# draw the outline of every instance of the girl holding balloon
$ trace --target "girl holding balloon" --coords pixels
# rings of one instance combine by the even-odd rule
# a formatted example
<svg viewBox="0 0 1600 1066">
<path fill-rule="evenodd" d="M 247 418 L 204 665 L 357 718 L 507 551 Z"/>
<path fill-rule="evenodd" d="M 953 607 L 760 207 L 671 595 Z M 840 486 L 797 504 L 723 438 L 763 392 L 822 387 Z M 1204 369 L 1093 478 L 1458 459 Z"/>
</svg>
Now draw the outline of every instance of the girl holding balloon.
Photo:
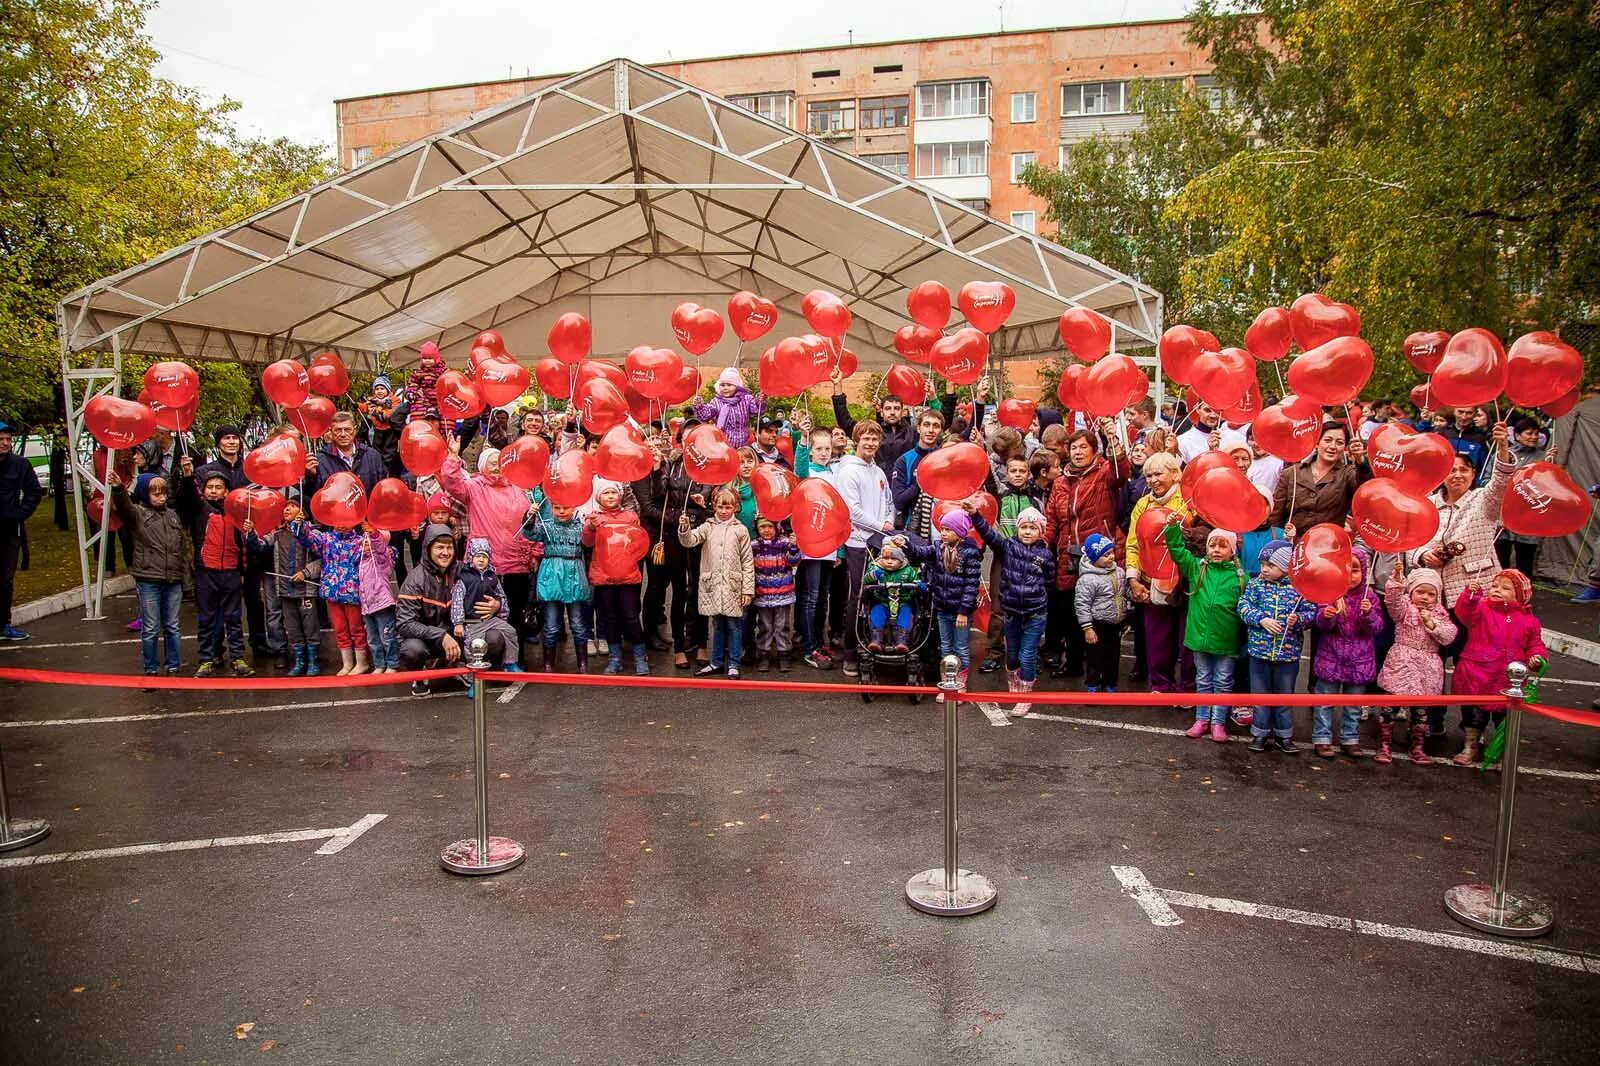
<svg viewBox="0 0 1600 1066">
<path fill-rule="evenodd" d="M 1199 559 L 1185 547 L 1180 517 L 1175 513 L 1169 516 L 1163 532 L 1164 542 L 1183 579 L 1187 594 L 1184 622 L 1184 644 L 1193 654 L 1196 671 L 1195 693 L 1201 695 L 1233 692 L 1235 661 L 1243 645 L 1243 625 L 1237 608 L 1248 582 L 1236 559 L 1238 535 L 1224 529 L 1214 529 L 1207 535 L 1204 560 Z M 1209 734 L 1213 742 L 1227 743 L 1227 706 L 1196 704 L 1196 720 L 1186 734 L 1193 739 Z"/>
<path fill-rule="evenodd" d="M 1317 612 L 1314 625 L 1320 637 L 1313 652 L 1313 691 L 1320 694 L 1365 694 L 1377 676 L 1377 638 L 1385 620 L 1378 594 L 1366 580 L 1371 557 L 1365 547 L 1353 547 L 1346 593 Z M 1360 758 L 1365 754 L 1359 743 L 1360 707 L 1348 706 L 1341 710 L 1338 747 L 1333 746 L 1333 706 L 1316 706 L 1313 712 L 1313 746 L 1318 757 L 1333 758 L 1341 751 L 1350 758 Z"/>
</svg>

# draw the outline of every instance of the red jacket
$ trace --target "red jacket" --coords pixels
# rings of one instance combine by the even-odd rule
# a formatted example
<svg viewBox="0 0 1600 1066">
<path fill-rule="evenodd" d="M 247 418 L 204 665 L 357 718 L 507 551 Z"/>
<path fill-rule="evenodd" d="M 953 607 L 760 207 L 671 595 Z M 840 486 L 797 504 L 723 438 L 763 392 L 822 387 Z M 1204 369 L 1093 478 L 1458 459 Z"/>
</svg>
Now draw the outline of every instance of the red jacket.
<svg viewBox="0 0 1600 1066">
<path fill-rule="evenodd" d="M 1097 456 L 1086 470 L 1080 473 L 1066 470 L 1057 478 L 1045 507 L 1046 527 L 1045 540 L 1056 549 L 1056 587 L 1062 591 L 1075 586 L 1078 553 L 1067 551 L 1069 546 L 1081 546 L 1090 535 L 1100 533 L 1114 540 L 1118 559 L 1124 552 L 1124 533 L 1117 523 L 1117 490 L 1129 479 L 1131 464 L 1125 455 L 1114 464 L 1103 456 Z"/>
</svg>

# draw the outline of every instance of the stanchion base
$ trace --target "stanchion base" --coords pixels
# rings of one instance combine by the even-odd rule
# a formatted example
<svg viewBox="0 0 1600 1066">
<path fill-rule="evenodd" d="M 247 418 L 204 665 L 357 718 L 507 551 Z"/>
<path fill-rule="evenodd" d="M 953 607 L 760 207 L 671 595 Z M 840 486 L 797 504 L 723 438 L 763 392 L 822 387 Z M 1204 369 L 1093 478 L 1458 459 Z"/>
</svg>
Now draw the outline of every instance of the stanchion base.
<svg viewBox="0 0 1600 1066">
<path fill-rule="evenodd" d="M 1540 900 L 1517 896 L 1509 892 L 1504 893 L 1504 908 L 1494 907 L 1492 886 L 1485 884 L 1463 884 L 1447 890 L 1444 895 L 1444 905 L 1451 915 L 1466 925 L 1485 932 L 1508 937 L 1536 937 L 1549 932 L 1553 926 L 1553 906 Z"/>
<path fill-rule="evenodd" d="M 52 831 L 49 822 L 39 819 L 24 819 L 11 819 L 7 824 L 7 839 L 0 841 L 0 852 L 26 847 L 42 839 Z"/>
<path fill-rule="evenodd" d="M 942 916 L 963 916 L 982 912 L 995 905 L 997 894 L 993 883 L 985 876 L 963 869 L 957 870 L 956 887 L 953 897 L 945 891 L 945 869 L 940 867 L 923 871 L 908 880 L 905 891 L 907 900 L 913 907 L 926 913 Z"/>
<path fill-rule="evenodd" d="M 477 838 L 456 841 L 444 849 L 440 857 L 441 865 L 448 871 L 464 875 L 483 875 L 499 873 L 514 868 L 525 860 L 525 852 L 520 843 L 506 837 L 490 836 L 488 840 L 488 854 L 480 858 Z"/>
</svg>

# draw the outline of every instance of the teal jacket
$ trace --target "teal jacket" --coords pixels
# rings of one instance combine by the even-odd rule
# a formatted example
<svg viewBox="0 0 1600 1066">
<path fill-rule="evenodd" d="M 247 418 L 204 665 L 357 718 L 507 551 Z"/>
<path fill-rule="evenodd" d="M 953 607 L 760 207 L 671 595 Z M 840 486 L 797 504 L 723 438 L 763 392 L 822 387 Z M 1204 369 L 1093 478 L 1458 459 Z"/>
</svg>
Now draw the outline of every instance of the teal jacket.
<svg viewBox="0 0 1600 1066">
<path fill-rule="evenodd" d="M 543 546 L 543 555 L 538 567 L 535 592 L 540 601 L 562 603 L 586 602 L 591 599 L 591 588 L 585 569 L 581 540 L 583 523 L 576 515 L 564 523 L 554 517 L 551 505 L 539 488 L 529 495 L 539 510 L 526 518 L 521 530 L 523 538 Z"/>
<path fill-rule="evenodd" d="M 1222 564 L 1201 560 L 1191 553 L 1184 544 L 1180 526 L 1172 523 L 1163 532 L 1164 540 L 1189 592 L 1186 612 L 1184 645 L 1192 651 L 1237 657 L 1243 645 L 1243 625 L 1238 612 L 1239 601 L 1246 587 L 1247 578 L 1235 559 Z"/>
</svg>

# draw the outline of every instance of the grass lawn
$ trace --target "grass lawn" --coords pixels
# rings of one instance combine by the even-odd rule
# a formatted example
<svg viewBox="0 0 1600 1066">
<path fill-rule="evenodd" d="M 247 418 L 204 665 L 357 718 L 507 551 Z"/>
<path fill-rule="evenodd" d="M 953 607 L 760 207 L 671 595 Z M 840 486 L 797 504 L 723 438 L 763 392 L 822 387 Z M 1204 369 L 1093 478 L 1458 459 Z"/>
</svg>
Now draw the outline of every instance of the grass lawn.
<svg viewBox="0 0 1600 1066">
<path fill-rule="evenodd" d="M 16 571 L 15 580 L 14 603 L 19 605 L 76 587 L 82 583 L 76 548 L 76 535 L 72 527 L 64 531 L 57 529 L 53 521 L 54 499 L 47 495 L 27 524 L 30 558 L 29 569 Z M 69 525 L 73 521 L 69 499 Z"/>
</svg>

